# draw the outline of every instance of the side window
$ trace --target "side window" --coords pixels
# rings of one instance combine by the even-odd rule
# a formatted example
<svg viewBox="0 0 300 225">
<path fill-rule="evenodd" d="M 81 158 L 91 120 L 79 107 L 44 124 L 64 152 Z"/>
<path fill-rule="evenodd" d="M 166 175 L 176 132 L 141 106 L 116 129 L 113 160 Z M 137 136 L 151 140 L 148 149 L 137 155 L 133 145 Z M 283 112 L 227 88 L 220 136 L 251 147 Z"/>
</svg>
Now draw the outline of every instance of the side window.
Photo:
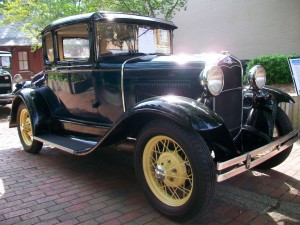
<svg viewBox="0 0 300 225">
<path fill-rule="evenodd" d="M 88 28 L 87 24 L 79 24 L 75 25 L 69 26 L 68 27 L 60 29 L 57 32 L 58 50 L 59 56 L 59 60 L 62 61 L 81 60 L 88 59 L 90 56 L 90 52 L 88 32 Z"/>
<path fill-rule="evenodd" d="M 70 59 L 74 59 L 89 58 L 89 40 L 86 38 L 63 38 L 63 58 L 67 60 Z"/>
<path fill-rule="evenodd" d="M 54 61 L 54 57 L 53 42 L 52 34 L 49 32 L 50 33 L 46 33 L 45 38 L 45 45 L 47 57 L 47 61 L 52 62 Z"/>
</svg>

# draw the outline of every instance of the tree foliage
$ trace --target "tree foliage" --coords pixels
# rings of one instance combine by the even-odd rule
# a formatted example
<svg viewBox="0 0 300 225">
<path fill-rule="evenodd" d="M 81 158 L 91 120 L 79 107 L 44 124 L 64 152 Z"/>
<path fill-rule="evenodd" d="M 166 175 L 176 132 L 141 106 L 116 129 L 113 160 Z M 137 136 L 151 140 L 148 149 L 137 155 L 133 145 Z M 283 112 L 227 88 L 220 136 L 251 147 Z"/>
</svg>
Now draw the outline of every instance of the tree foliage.
<svg viewBox="0 0 300 225">
<path fill-rule="evenodd" d="M 176 12 L 186 8 L 187 0 L 0 0 L 0 13 L 3 13 L 4 18 L 0 25 L 10 24 L 16 22 L 22 24 L 21 29 L 26 36 L 37 41 L 40 37 L 41 30 L 51 22 L 62 17 L 101 10 L 102 11 L 118 11 L 130 13 L 135 13 L 147 16 L 157 16 L 164 17 L 164 19 L 172 19 Z"/>
</svg>

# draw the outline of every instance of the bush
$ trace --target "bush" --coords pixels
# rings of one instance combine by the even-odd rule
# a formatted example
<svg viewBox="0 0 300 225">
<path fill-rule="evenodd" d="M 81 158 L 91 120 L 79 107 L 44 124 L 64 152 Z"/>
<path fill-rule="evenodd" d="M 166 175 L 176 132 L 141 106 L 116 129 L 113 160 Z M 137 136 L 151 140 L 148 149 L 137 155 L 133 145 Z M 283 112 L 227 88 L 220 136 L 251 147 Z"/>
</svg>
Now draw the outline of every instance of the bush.
<svg viewBox="0 0 300 225">
<path fill-rule="evenodd" d="M 253 59 L 248 62 L 247 63 L 246 71 L 245 75 L 247 75 L 252 67 L 256 65 L 261 65 L 265 68 L 267 75 L 267 83 L 268 85 L 275 84 L 281 84 L 290 83 L 292 82 L 292 78 L 290 70 L 288 63 L 288 58 L 298 56 L 296 55 L 281 55 L 277 54 L 275 55 L 271 55 L 261 56 Z M 245 81 L 246 80 L 246 76 L 244 80 Z"/>
</svg>

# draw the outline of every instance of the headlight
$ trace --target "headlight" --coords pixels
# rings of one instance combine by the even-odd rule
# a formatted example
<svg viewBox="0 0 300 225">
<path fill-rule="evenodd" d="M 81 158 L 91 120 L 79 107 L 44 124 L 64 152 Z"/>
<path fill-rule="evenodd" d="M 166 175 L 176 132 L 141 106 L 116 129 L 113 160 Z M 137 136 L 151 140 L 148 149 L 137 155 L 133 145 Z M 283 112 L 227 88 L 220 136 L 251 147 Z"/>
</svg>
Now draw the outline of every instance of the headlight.
<svg viewBox="0 0 300 225">
<path fill-rule="evenodd" d="M 266 82 L 266 72 L 264 68 L 260 65 L 256 65 L 250 69 L 248 77 L 248 81 L 252 87 L 254 87 L 258 89 L 262 89 L 265 86 Z"/>
<path fill-rule="evenodd" d="M 220 67 L 216 66 L 209 66 L 207 67 L 206 67 L 200 77 L 201 81 L 201 84 L 209 91 L 211 95 L 216 96 L 220 94 L 223 88 L 224 84 L 224 76 L 222 71 Z"/>
</svg>

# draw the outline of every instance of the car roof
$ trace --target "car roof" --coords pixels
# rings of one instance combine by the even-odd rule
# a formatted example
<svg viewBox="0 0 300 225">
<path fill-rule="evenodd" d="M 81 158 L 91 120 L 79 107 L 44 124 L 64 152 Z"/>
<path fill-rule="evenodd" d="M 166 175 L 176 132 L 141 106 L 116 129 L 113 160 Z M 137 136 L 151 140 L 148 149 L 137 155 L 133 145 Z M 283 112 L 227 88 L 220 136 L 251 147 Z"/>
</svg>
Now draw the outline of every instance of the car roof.
<svg viewBox="0 0 300 225">
<path fill-rule="evenodd" d="M 11 56 L 11 53 L 7 51 L 0 51 L 0 56 Z"/>
<path fill-rule="evenodd" d="M 130 14 L 119 12 L 114 12 L 98 11 L 100 12 L 96 12 L 76 15 L 63 18 L 57 20 L 53 22 L 43 29 L 42 33 L 44 33 L 50 29 L 55 28 L 53 29 L 58 28 L 64 26 L 72 24 L 76 24 L 82 22 L 87 22 L 90 20 L 101 20 L 105 21 L 126 22 L 130 22 L 138 24 L 144 24 L 149 25 L 154 24 L 164 28 L 175 30 L 177 27 L 173 22 L 158 18 L 151 17 L 147 16 L 143 16 L 135 14 Z"/>
</svg>

